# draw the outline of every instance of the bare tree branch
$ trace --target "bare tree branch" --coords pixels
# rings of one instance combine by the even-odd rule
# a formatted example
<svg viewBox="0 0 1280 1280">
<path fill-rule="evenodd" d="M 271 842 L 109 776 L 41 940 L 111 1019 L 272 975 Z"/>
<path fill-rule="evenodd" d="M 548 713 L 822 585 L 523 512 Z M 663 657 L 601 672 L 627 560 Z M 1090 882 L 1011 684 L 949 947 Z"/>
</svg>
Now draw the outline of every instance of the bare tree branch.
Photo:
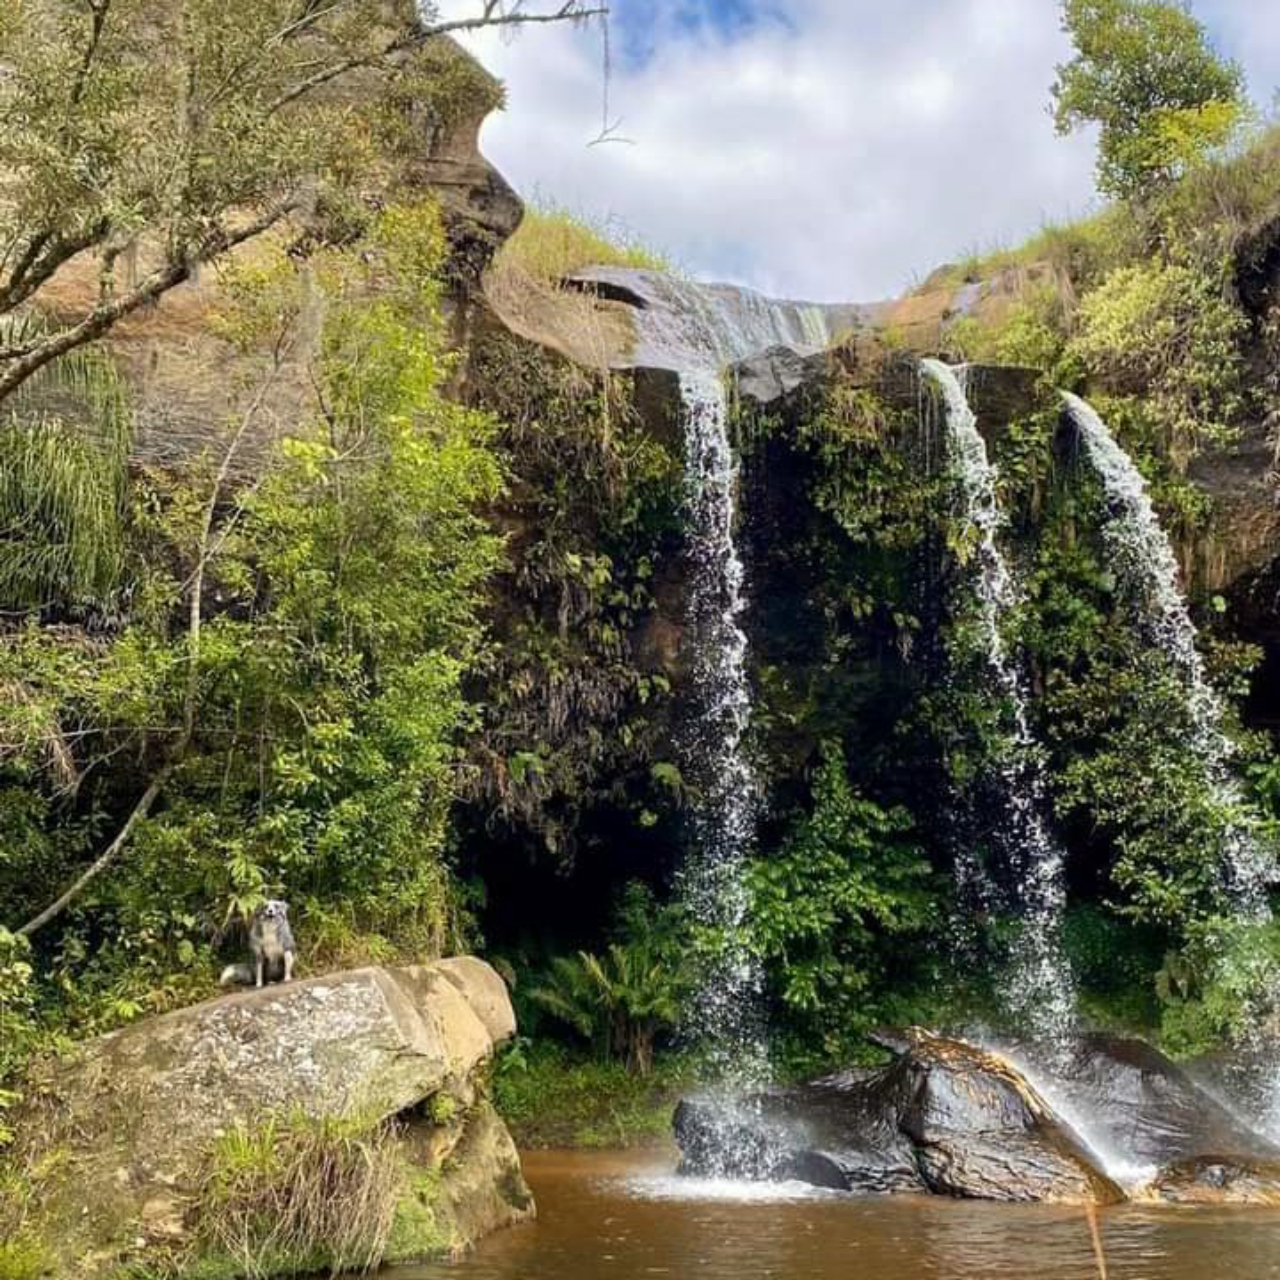
<svg viewBox="0 0 1280 1280">
<path fill-rule="evenodd" d="M 422 45 L 438 37 L 491 27 L 512 28 L 536 24 L 546 24 L 608 16 L 608 5 L 585 7 L 577 0 L 564 4 L 557 11 L 543 13 L 501 12 L 497 0 L 487 0 L 482 13 L 475 17 L 438 23 L 390 41 L 377 55 L 346 58 L 325 67 L 278 96 L 266 109 L 266 114 L 271 115 L 326 84 L 359 67 L 379 65 L 383 60 Z"/>
<path fill-rule="evenodd" d="M 221 228 L 204 239 L 197 247 L 148 276 L 133 289 L 118 297 L 108 296 L 78 322 L 51 335 L 0 371 L 0 401 L 40 369 L 72 350 L 104 335 L 121 319 L 154 301 L 189 277 L 194 267 L 260 235 L 280 221 L 298 205 L 295 197 L 270 208 L 256 218 L 232 231 Z"/>
<path fill-rule="evenodd" d="M 105 239 L 110 229 L 109 221 L 102 219 L 66 236 L 59 235 L 50 228 L 36 234 L 10 273 L 7 281 L 0 286 L 0 313 L 9 312 L 29 299 L 73 257 Z"/>
</svg>

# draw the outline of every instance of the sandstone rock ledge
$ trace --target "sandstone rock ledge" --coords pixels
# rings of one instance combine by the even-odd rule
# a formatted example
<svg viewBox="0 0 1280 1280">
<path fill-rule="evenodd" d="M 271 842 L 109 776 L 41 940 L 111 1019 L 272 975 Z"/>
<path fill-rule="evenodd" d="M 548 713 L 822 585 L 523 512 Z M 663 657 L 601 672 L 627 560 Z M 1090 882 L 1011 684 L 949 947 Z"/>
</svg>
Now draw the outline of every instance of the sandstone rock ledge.
<svg viewBox="0 0 1280 1280">
<path fill-rule="evenodd" d="M 390 1120 L 403 1166 L 403 1191 L 384 1261 L 407 1261 L 464 1250 L 484 1234 L 534 1214 L 512 1139 L 486 1096 L 486 1069 L 495 1047 L 515 1033 L 514 1015 L 503 981 L 486 963 L 461 956 L 421 966 L 358 969 L 230 995 L 147 1020 L 79 1047 L 70 1058 L 49 1066 L 35 1083 L 20 1125 L 23 1163 L 33 1174 L 29 1213 L 59 1262 L 58 1274 L 111 1277 L 127 1266 L 190 1255 L 199 1209 L 199 1188 L 220 1141 L 237 1130 L 260 1133 L 271 1123 L 295 1125 L 343 1118 L 373 1130 Z"/>
</svg>

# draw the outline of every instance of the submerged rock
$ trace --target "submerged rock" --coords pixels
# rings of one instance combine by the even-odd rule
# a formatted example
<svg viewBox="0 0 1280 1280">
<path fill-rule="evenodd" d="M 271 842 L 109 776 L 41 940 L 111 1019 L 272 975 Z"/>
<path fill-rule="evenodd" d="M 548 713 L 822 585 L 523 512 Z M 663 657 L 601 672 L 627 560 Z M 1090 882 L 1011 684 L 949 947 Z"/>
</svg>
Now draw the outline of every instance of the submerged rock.
<svg viewBox="0 0 1280 1280">
<path fill-rule="evenodd" d="M 687 1171 L 725 1173 L 748 1177 L 793 1178 L 843 1190 L 887 1192 L 916 1191 L 989 1200 L 1115 1203 L 1125 1197 L 1081 1141 L 1010 1063 L 969 1043 L 914 1029 L 885 1043 L 897 1057 L 878 1071 L 843 1073 L 789 1089 L 771 1090 L 746 1100 L 732 1111 L 711 1100 L 688 1100 L 677 1110 L 675 1128 Z"/>
<path fill-rule="evenodd" d="M 1156 1178 L 1141 1190 L 1139 1198 L 1179 1204 L 1234 1204 L 1273 1207 L 1280 1206 L 1280 1161 L 1231 1157 L 1201 1156 L 1175 1163 L 1162 1170 Z"/>
<path fill-rule="evenodd" d="M 457 1251 L 487 1232 L 530 1215 L 533 1205 L 510 1137 L 485 1096 L 482 1077 L 495 1046 L 514 1034 L 514 1017 L 504 984 L 488 964 L 466 957 L 420 966 L 358 969 L 231 995 L 142 1021 L 82 1046 L 34 1080 L 21 1126 L 26 1166 L 45 1171 L 36 1181 L 31 1205 L 37 1228 L 70 1272 L 98 1276 L 128 1261 L 145 1261 L 156 1247 L 182 1250 L 200 1233 L 201 1191 L 219 1143 L 235 1132 L 258 1135 L 339 1121 L 363 1133 L 389 1129 L 403 1173 L 403 1193 L 384 1258 L 398 1260 Z"/>
</svg>

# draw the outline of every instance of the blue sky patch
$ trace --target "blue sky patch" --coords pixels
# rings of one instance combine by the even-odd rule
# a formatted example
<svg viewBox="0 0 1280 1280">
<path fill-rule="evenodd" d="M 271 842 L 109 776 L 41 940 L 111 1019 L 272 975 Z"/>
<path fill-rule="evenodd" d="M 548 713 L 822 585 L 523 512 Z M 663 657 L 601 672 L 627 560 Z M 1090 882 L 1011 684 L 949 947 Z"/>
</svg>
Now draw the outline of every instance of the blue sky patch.
<svg viewBox="0 0 1280 1280">
<path fill-rule="evenodd" d="M 699 39 L 710 35 L 728 44 L 766 24 L 783 26 L 789 29 L 794 25 L 782 6 L 769 0 L 614 0 L 611 17 L 615 44 L 627 65 L 638 68 L 648 62 L 662 42 Z"/>
</svg>

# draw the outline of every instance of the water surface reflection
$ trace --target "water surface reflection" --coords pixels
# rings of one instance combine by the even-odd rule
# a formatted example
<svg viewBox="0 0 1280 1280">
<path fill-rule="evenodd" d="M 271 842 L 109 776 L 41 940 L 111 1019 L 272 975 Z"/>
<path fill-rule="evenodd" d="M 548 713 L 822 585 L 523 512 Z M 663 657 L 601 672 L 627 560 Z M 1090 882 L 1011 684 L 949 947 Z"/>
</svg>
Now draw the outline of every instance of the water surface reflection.
<svg viewBox="0 0 1280 1280">
<path fill-rule="evenodd" d="M 574 1152 L 529 1154 L 524 1162 L 539 1205 L 539 1221 L 493 1236 L 472 1256 L 455 1263 L 393 1271 L 393 1280 L 649 1280 L 664 1276 L 685 1280 L 1026 1280 L 1096 1280 L 1099 1274 L 1086 1217 L 1078 1210 L 1039 1206 L 990 1205 L 925 1197 L 853 1198 L 791 1185 L 772 1189 L 673 1179 L 670 1156 Z M 1111 1280 L 1260 1280 L 1280 1276 L 1280 1212 L 1255 1210 L 1145 1209 L 1126 1207 L 1102 1212 L 1100 1228 Z"/>
</svg>

